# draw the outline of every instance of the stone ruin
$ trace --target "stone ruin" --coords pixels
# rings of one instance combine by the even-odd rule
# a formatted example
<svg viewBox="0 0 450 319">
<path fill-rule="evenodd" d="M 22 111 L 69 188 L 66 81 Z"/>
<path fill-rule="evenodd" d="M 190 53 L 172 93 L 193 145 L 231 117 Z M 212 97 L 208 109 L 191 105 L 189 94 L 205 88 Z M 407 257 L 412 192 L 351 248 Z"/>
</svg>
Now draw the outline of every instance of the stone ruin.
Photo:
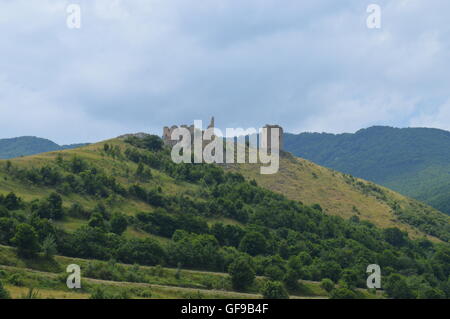
<svg viewBox="0 0 450 319">
<path fill-rule="evenodd" d="M 195 128 L 194 125 L 182 125 L 180 126 L 174 125 L 170 127 L 166 126 L 163 129 L 163 134 L 162 138 L 165 145 L 173 146 L 179 141 L 171 139 L 172 132 L 176 129 L 180 127 L 188 129 L 191 135 L 191 140 L 194 141 L 194 132 Z M 281 126 L 277 125 L 266 124 L 263 128 L 267 131 L 267 135 L 261 142 L 261 147 L 266 149 L 271 150 L 272 147 L 271 142 L 271 129 L 278 128 L 280 133 L 279 138 L 279 149 L 282 150 L 283 148 L 283 129 Z M 208 128 L 214 128 L 215 122 L 214 117 L 212 117 L 209 126 L 208 124 Z M 202 130 L 202 137 L 204 133 Z"/>
</svg>

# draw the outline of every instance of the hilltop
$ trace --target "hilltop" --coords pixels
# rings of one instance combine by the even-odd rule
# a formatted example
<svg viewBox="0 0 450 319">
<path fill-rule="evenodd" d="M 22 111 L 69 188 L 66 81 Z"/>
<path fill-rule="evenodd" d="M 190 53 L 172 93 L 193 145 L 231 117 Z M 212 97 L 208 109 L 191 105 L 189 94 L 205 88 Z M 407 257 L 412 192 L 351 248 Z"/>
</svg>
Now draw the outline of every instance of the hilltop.
<svg viewBox="0 0 450 319">
<path fill-rule="evenodd" d="M 59 145 L 50 140 L 42 138 L 31 136 L 22 136 L 24 137 L 19 137 L 4 139 L 0 139 L 0 159 L 8 159 L 16 157 L 32 155 L 47 152 L 59 150 L 71 149 L 76 148 L 87 145 L 87 143 L 74 144 L 66 145 Z"/>
<path fill-rule="evenodd" d="M 450 149 L 450 132 L 444 130 L 428 128 L 397 128 L 382 126 L 376 126 L 360 130 L 353 134 L 348 133 L 340 134 L 317 133 L 285 134 L 285 147 L 287 151 L 318 164 L 324 166 L 374 182 L 426 203 L 445 213 L 450 213 Z"/>
<path fill-rule="evenodd" d="M 236 165 L 224 169 L 218 165 L 196 164 L 174 164 L 170 158 L 170 152 L 157 136 L 128 136 L 72 149 L 0 161 L 0 244 L 16 248 L 0 250 L 0 263 L 9 267 L 0 276 L 5 276 L 7 286 L 14 291 L 20 280 L 13 274 L 20 273 L 24 281 L 32 282 L 37 275 L 52 279 L 46 285 L 61 289 L 55 276 L 50 274 L 30 274 L 30 268 L 58 274 L 70 258 L 77 258 L 91 278 L 131 283 L 161 284 L 162 279 L 177 287 L 196 284 L 205 289 L 215 288 L 258 294 L 267 286 L 280 287 L 278 282 L 293 296 L 311 296 L 305 281 L 320 281 L 327 278 L 340 285 L 325 296 L 362 296 L 355 288 L 365 288 L 367 264 L 380 263 L 389 284 L 402 285 L 401 295 L 398 290 L 387 291 L 390 297 L 423 297 L 430 291 L 446 295 L 449 271 L 445 263 L 449 247 L 441 241 L 448 241 L 448 217 L 421 204 L 373 184 L 323 168 L 284 153 L 279 174 L 264 177 L 251 175 L 260 168 Z M 188 283 L 180 273 L 188 269 L 207 271 L 208 283 L 192 277 Z M 160 266 L 180 269 L 167 278 Z M 131 265 L 156 267 L 149 270 L 134 270 Z M 423 209 L 430 209 L 425 220 L 418 212 Z M 64 257 L 51 258 L 55 250 Z M 406 282 L 405 274 L 415 282 Z M 251 281 L 253 275 L 263 276 Z M 222 274 L 229 271 L 232 277 Z"/>
</svg>

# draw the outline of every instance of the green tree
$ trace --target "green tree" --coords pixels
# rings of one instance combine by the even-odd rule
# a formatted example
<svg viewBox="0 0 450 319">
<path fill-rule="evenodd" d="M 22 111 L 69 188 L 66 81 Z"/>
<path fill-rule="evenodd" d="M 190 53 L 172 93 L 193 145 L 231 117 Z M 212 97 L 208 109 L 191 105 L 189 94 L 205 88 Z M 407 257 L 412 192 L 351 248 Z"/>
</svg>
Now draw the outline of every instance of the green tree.
<svg viewBox="0 0 450 319">
<path fill-rule="evenodd" d="M 328 292 L 329 293 L 333 290 L 335 285 L 334 285 L 333 281 L 327 278 L 323 278 L 320 284 L 321 288 Z"/>
<path fill-rule="evenodd" d="M 355 299 L 357 298 L 357 294 L 353 291 L 347 288 L 343 287 L 339 288 L 337 288 L 332 290 L 330 296 L 331 299 Z"/>
<path fill-rule="evenodd" d="M 298 272 L 295 271 L 289 268 L 283 279 L 283 281 L 286 287 L 291 291 L 297 291 L 300 287 Z"/>
<path fill-rule="evenodd" d="M 426 286 L 420 288 L 418 292 L 418 298 L 421 299 L 445 299 L 445 294 L 442 290 L 435 288 L 429 287 L 431 286 L 426 285 Z"/>
<path fill-rule="evenodd" d="M 107 228 L 106 222 L 103 216 L 99 212 L 95 212 L 90 219 L 88 223 L 89 226 L 93 228 L 98 228 L 104 230 L 108 229 Z"/>
<path fill-rule="evenodd" d="M 57 252 L 57 247 L 55 239 L 53 236 L 54 235 L 48 235 L 44 240 L 42 243 L 42 250 L 44 254 L 45 257 L 49 259 L 52 259 Z"/>
<path fill-rule="evenodd" d="M 1 281 L 0 282 L 0 299 L 10 299 L 10 295 L 8 291 L 4 287 Z"/>
<path fill-rule="evenodd" d="M 268 299 L 289 299 L 289 296 L 284 286 L 281 282 L 277 281 L 266 281 L 262 289 L 263 298 Z"/>
<path fill-rule="evenodd" d="M 250 231 L 243 237 L 240 243 L 239 248 L 240 250 L 245 252 L 253 256 L 255 256 L 259 254 L 265 254 L 267 249 L 267 244 L 266 240 L 262 234 L 258 232 L 252 231 Z"/>
<path fill-rule="evenodd" d="M 356 288 L 356 287 L 358 284 L 358 274 L 356 270 L 352 269 L 345 269 L 342 273 L 341 280 L 345 282 L 347 287 L 351 289 Z"/>
<path fill-rule="evenodd" d="M 239 290 L 243 290 L 249 286 L 254 282 L 255 278 L 255 272 L 253 268 L 249 263 L 247 259 L 243 258 L 239 258 L 230 264 L 228 271 L 231 277 L 232 285 L 234 289 Z"/>
<path fill-rule="evenodd" d="M 5 207 L 9 210 L 16 210 L 20 208 L 21 204 L 21 200 L 14 194 L 16 193 L 10 192 L 5 198 L 4 203 Z"/>
<path fill-rule="evenodd" d="M 387 277 L 384 287 L 386 292 L 390 298 L 399 299 L 414 299 L 415 296 L 412 290 L 408 285 L 405 279 L 401 275 L 397 274 L 392 274 Z"/>
<path fill-rule="evenodd" d="M 34 256 L 38 253 L 40 249 L 38 240 L 38 236 L 34 228 L 27 224 L 22 223 L 17 226 L 16 233 L 15 237 L 11 241 L 16 245 L 18 253 L 20 256 L 29 258 Z"/>
<path fill-rule="evenodd" d="M 407 234 L 399 229 L 395 227 L 391 228 L 384 229 L 383 233 L 385 240 L 389 243 L 394 246 L 403 246 L 406 242 Z"/>
<path fill-rule="evenodd" d="M 111 229 L 112 232 L 117 234 L 120 235 L 127 229 L 128 223 L 127 218 L 122 214 L 114 214 L 110 221 Z"/>
</svg>

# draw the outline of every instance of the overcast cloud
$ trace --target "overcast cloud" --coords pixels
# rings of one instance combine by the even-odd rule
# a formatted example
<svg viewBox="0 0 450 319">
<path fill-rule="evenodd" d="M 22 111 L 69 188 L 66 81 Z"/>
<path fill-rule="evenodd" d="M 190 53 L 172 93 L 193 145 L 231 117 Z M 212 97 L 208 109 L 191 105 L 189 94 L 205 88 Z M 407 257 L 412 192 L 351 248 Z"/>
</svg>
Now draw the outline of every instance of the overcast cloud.
<svg viewBox="0 0 450 319">
<path fill-rule="evenodd" d="M 290 132 L 315 131 L 338 132 L 352 132 L 371 125 L 426 126 L 450 129 L 450 17 L 450 0 L 398 0 L 380 1 L 348 0 L 272 0 L 85 0 L 73 1 L 51 0 L 0 0 L 0 138 L 27 135 L 34 135 L 49 138 L 59 143 L 92 142 L 130 132 L 144 131 L 161 135 L 163 125 L 192 124 L 195 118 L 206 121 L 215 114 L 218 127 L 259 127 L 267 123 L 278 123 Z M 82 11 L 82 27 L 78 30 L 66 27 L 66 6 L 71 3 L 80 3 Z M 368 29 L 366 7 L 372 3 L 380 4 L 382 11 L 382 29 Z"/>
</svg>

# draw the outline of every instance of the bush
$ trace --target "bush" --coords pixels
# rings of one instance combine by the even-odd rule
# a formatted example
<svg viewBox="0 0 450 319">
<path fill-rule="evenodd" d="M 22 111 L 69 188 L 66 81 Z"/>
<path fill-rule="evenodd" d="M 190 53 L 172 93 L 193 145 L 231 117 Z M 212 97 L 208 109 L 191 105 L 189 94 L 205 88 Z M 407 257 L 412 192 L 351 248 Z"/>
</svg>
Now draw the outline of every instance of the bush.
<svg viewBox="0 0 450 319">
<path fill-rule="evenodd" d="M 1 281 L 0 282 L 0 299 L 10 299 L 10 295 L 8 291 L 4 287 Z"/>
<path fill-rule="evenodd" d="M 254 282 L 255 278 L 255 272 L 249 263 L 246 258 L 239 258 L 232 263 L 229 267 L 229 275 L 230 273 L 233 288 L 237 290 L 243 290 L 249 286 Z"/>
<path fill-rule="evenodd" d="M 52 259 L 57 252 L 57 248 L 55 238 L 50 233 L 44 240 L 42 244 L 42 250 L 44 254 L 44 256 L 48 259 Z"/>
<path fill-rule="evenodd" d="M 285 288 L 281 282 L 277 281 L 267 281 L 264 285 L 261 292 L 262 292 L 264 300 L 265 299 L 289 299 L 289 296 Z"/>
<path fill-rule="evenodd" d="M 16 245 L 18 253 L 20 256 L 29 258 L 34 256 L 38 253 L 40 249 L 38 241 L 38 236 L 34 228 L 27 224 L 21 224 L 17 227 L 15 236 L 12 240 L 15 245 Z"/>
<path fill-rule="evenodd" d="M 357 294 L 353 291 L 347 288 L 336 288 L 331 291 L 331 295 L 330 298 L 333 299 L 355 299 L 357 298 Z"/>
<path fill-rule="evenodd" d="M 405 279 L 401 275 L 395 274 L 391 274 L 387 279 L 384 287 L 387 294 L 390 298 L 399 299 L 413 299 L 416 297 L 415 296 L 412 290 L 408 285 Z"/>
<path fill-rule="evenodd" d="M 110 222 L 111 230 L 112 232 L 118 234 L 116 235 L 120 235 L 127 229 L 128 223 L 126 217 L 122 214 L 114 214 Z"/>
<path fill-rule="evenodd" d="M 327 278 L 324 279 L 323 278 L 320 284 L 320 287 L 329 293 L 334 289 L 334 285 L 333 281 Z"/>
</svg>

